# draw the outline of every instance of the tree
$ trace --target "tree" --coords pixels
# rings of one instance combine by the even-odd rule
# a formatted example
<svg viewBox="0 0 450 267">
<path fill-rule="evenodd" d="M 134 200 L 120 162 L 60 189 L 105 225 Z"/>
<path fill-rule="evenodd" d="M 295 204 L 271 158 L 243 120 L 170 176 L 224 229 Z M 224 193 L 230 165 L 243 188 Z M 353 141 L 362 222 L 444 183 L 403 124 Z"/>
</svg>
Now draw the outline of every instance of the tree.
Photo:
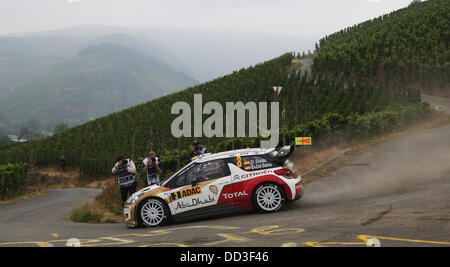
<svg viewBox="0 0 450 267">
<path fill-rule="evenodd" d="M 2 146 L 6 145 L 10 143 L 10 140 L 8 136 L 4 135 L 2 136 L 0 136 L 0 146 Z"/>
<path fill-rule="evenodd" d="M 69 128 L 69 126 L 65 123 L 61 123 L 57 124 L 54 128 L 54 133 L 56 133 L 61 132 Z"/>
</svg>

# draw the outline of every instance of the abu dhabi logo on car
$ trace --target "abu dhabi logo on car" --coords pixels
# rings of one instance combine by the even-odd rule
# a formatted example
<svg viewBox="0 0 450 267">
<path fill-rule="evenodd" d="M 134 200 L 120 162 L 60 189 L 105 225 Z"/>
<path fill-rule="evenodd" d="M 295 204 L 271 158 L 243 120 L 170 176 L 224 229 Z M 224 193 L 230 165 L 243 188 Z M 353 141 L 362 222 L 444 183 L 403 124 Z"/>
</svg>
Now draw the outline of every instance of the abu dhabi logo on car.
<svg viewBox="0 0 450 267">
<path fill-rule="evenodd" d="M 208 196 L 208 199 L 204 199 L 202 200 L 199 198 L 195 198 L 190 201 L 191 202 L 185 201 L 181 201 L 177 203 L 176 210 L 180 209 L 184 209 L 193 207 L 205 205 L 216 201 L 216 199 L 214 197 Z"/>
</svg>

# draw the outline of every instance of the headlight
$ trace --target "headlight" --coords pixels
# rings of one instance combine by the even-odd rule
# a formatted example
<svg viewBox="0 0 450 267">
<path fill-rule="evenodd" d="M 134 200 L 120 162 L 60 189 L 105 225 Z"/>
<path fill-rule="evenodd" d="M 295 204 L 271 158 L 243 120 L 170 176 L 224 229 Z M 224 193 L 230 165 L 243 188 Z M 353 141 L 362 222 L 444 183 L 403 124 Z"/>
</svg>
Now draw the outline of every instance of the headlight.
<svg viewBox="0 0 450 267">
<path fill-rule="evenodd" d="M 144 195 L 144 193 L 135 193 L 132 195 L 126 200 L 125 205 L 127 205 L 134 204 L 138 199 Z"/>
</svg>

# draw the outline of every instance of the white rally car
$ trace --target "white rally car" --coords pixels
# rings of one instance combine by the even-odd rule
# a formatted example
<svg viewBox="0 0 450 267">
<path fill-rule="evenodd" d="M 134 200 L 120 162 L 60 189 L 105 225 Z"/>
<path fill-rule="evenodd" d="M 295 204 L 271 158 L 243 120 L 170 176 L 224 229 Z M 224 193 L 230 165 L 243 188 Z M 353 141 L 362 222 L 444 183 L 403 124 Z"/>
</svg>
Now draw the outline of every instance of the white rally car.
<svg viewBox="0 0 450 267">
<path fill-rule="evenodd" d="M 125 222 L 130 226 L 144 225 L 148 227 L 160 226 L 168 223 L 173 219 L 217 214 L 237 209 L 248 211 L 256 210 L 262 212 L 274 212 L 279 210 L 285 202 L 299 199 L 303 194 L 303 185 L 301 177 L 297 176 L 292 164 L 288 159 L 294 150 L 296 146 L 286 146 L 278 152 L 274 149 L 247 149 L 230 151 L 214 154 L 205 154 L 196 159 L 177 172 L 161 185 L 154 185 L 143 189 L 130 196 L 126 202 L 124 208 Z"/>
</svg>

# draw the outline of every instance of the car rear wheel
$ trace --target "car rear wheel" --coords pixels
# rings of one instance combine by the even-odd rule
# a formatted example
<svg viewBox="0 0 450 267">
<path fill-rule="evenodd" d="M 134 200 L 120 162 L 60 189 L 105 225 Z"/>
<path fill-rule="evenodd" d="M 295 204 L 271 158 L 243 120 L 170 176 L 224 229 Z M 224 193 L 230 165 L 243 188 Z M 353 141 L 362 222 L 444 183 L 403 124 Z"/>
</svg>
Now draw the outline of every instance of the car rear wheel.
<svg viewBox="0 0 450 267">
<path fill-rule="evenodd" d="M 260 185 L 255 189 L 253 197 L 253 203 L 256 210 L 263 212 L 273 212 L 277 211 L 282 208 L 283 202 L 283 192 L 279 185 L 269 183 L 265 183 Z"/>
<path fill-rule="evenodd" d="M 162 226 L 168 223 L 169 217 L 169 211 L 166 204 L 162 201 L 154 198 L 149 199 L 145 200 L 140 204 L 139 213 L 141 221 L 146 227 L 151 227 Z"/>
</svg>

